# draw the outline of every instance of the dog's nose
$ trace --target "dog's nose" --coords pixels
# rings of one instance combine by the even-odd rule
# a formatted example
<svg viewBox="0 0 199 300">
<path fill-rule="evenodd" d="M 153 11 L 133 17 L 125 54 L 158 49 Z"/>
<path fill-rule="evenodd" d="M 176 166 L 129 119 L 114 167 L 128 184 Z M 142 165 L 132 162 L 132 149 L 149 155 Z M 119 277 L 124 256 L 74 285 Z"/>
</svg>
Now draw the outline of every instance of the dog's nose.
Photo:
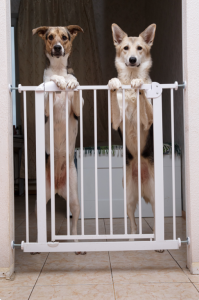
<svg viewBox="0 0 199 300">
<path fill-rule="evenodd" d="M 55 45 L 54 48 L 55 51 L 59 52 L 61 50 L 61 46 L 59 45 Z"/>
<path fill-rule="evenodd" d="M 130 56 L 129 61 L 131 64 L 135 64 L 137 60 L 137 58 L 135 57 L 131 57 Z"/>
</svg>

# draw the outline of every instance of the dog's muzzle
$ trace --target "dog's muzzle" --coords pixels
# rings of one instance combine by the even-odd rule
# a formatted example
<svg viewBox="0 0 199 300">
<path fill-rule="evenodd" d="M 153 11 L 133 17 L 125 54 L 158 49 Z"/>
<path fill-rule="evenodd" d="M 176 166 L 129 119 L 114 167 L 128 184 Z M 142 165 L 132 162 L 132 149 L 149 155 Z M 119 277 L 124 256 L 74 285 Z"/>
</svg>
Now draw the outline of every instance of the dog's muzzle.
<svg viewBox="0 0 199 300">
<path fill-rule="evenodd" d="M 53 47 L 52 54 L 51 52 L 52 56 L 56 56 L 58 58 L 63 55 L 62 50 L 62 46 L 60 45 L 56 45 Z"/>
<path fill-rule="evenodd" d="M 137 58 L 132 56 L 129 58 L 129 63 L 125 65 L 127 66 L 134 67 L 139 67 L 140 65 L 139 63 L 138 65 Z"/>
</svg>

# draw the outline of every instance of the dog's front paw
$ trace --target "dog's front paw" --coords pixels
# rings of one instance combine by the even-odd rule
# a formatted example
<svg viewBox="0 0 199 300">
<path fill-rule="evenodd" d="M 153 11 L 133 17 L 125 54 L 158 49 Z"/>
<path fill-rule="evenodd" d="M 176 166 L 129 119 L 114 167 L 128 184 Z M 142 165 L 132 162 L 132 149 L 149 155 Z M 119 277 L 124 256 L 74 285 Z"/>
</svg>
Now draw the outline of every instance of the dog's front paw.
<svg viewBox="0 0 199 300">
<path fill-rule="evenodd" d="M 72 80 L 74 79 L 66 81 L 66 85 L 68 89 L 75 89 L 79 84 L 79 83 L 76 79 Z"/>
<path fill-rule="evenodd" d="M 64 77 L 63 76 L 53 75 L 50 80 L 54 82 L 55 82 L 55 83 L 60 89 L 65 90 L 67 86 L 67 84 Z"/>
<path fill-rule="evenodd" d="M 108 86 L 111 90 L 117 90 L 122 87 L 120 80 L 118 78 L 114 78 L 110 80 L 109 79 Z"/>
<path fill-rule="evenodd" d="M 143 80 L 141 79 L 133 79 L 131 82 L 131 87 L 134 88 L 140 88 L 143 83 Z"/>
</svg>

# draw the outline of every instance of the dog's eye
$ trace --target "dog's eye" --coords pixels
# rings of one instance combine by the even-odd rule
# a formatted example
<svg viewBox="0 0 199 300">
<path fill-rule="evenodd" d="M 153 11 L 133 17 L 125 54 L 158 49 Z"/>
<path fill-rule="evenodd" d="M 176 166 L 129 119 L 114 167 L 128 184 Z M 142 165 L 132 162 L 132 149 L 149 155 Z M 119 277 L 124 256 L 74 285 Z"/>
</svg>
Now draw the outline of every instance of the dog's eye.
<svg viewBox="0 0 199 300">
<path fill-rule="evenodd" d="M 128 50 L 129 48 L 130 47 L 126 46 L 125 45 L 124 50 Z"/>
<path fill-rule="evenodd" d="M 64 34 L 62 37 L 62 38 L 64 41 L 68 39 L 67 38 Z"/>
<path fill-rule="evenodd" d="M 50 35 L 49 38 L 49 40 L 53 40 L 53 35 Z"/>
<path fill-rule="evenodd" d="M 137 47 L 138 50 L 142 50 L 142 47 L 140 46 Z"/>
</svg>

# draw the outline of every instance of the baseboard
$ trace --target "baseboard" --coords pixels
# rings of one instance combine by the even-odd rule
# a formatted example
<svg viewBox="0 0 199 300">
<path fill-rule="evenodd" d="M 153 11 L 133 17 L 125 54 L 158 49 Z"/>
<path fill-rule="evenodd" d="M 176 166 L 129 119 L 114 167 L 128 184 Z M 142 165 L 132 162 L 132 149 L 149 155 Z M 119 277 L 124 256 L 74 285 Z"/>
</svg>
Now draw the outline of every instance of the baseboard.
<svg viewBox="0 0 199 300">
<path fill-rule="evenodd" d="M 190 269 L 191 274 L 195 275 L 199 275 L 199 262 L 195 263 L 192 263 L 189 269 Z"/>
<path fill-rule="evenodd" d="M 13 264 L 8 268 L 0 268 L 0 278 L 2 278 L 2 277 L 8 280 L 9 280 L 14 272 L 14 264 Z"/>
</svg>

